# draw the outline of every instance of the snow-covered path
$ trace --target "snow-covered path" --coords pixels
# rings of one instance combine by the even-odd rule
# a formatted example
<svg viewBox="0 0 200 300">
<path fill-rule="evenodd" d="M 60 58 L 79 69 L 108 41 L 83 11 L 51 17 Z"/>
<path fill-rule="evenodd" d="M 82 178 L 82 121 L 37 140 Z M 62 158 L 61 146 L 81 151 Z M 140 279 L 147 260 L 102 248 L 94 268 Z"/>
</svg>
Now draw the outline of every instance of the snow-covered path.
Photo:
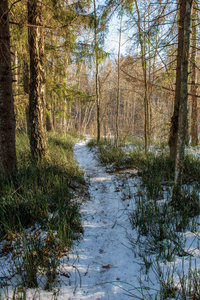
<svg viewBox="0 0 200 300">
<path fill-rule="evenodd" d="M 66 268 L 70 275 L 70 287 L 66 281 L 67 286 L 61 289 L 58 299 L 113 299 L 117 300 L 130 298 L 124 294 L 124 290 L 120 288 L 120 282 L 135 283 L 140 269 L 134 260 L 134 256 L 129 244 L 126 234 L 132 232 L 126 211 L 131 204 L 127 201 L 122 202 L 118 189 L 116 189 L 116 180 L 114 175 L 109 175 L 102 166 L 100 166 L 95 158 L 95 154 L 88 149 L 85 142 L 81 142 L 75 146 L 75 156 L 86 176 L 90 181 L 90 185 L 89 189 L 90 195 L 90 200 L 85 203 L 82 207 L 84 232 L 83 240 L 74 248 L 74 254 L 70 255 L 69 265 L 74 264 L 73 268 L 69 266 Z"/>
</svg>

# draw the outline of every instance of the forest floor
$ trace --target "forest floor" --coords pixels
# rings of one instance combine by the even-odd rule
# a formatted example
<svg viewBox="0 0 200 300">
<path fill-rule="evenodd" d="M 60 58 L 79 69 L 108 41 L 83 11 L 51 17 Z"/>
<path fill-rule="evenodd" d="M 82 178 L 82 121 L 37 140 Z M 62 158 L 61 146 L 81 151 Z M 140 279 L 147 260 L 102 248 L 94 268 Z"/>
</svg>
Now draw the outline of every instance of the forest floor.
<svg viewBox="0 0 200 300">
<path fill-rule="evenodd" d="M 106 299 L 114 300 L 137 299 L 186 299 L 182 294 L 188 289 L 193 290 L 199 287 L 200 250 L 199 245 L 200 240 L 199 233 L 199 228 L 196 232 L 187 231 L 180 236 L 184 240 L 183 251 L 185 255 L 177 254 L 172 261 L 168 261 L 160 259 L 152 252 L 147 249 L 145 250 L 145 246 L 138 242 L 138 232 L 132 229 L 130 219 L 130 215 L 135 209 L 135 198 L 142 190 L 141 181 L 137 169 L 128 169 L 110 174 L 106 172 L 106 168 L 100 164 L 95 151 L 91 151 L 87 146 L 86 140 L 75 145 L 75 156 L 77 160 L 84 172 L 86 181 L 89 183 L 89 188 L 90 200 L 83 203 L 82 208 L 84 234 L 82 240 L 76 244 L 66 261 L 64 259 L 62 264 L 63 272 L 67 277 L 60 281 L 61 286 L 58 295 L 58 299 Z M 41 299 L 49 299 L 48 293 L 40 294 Z M 181 284 L 186 287 L 182 287 L 180 293 L 176 293 Z"/>
<path fill-rule="evenodd" d="M 176 293 L 181 285 L 187 285 L 181 289 L 182 291 L 191 290 L 199 287 L 200 249 L 199 223 L 197 222 L 198 227 L 195 232 L 189 230 L 181 234 L 185 244 L 181 246 L 184 254 L 177 255 L 171 260 L 161 259 L 154 253 L 145 248 L 147 244 L 139 243 L 137 230 L 131 228 L 130 215 L 136 208 L 135 200 L 136 196 L 141 193 L 142 186 L 140 177 L 137 169 L 128 169 L 110 174 L 106 172 L 106 168 L 100 164 L 95 151 L 91 151 L 87 146 L 87 141 L 82 141 L 74 146 L 75 158 L 84 172 L 84 176 L 88 186 L 90 196 L 88 200 L 83 201 L 81 210 L 84 234 L 80 241 L 75 242 L 69 254 L 60 258 L 61 262 L 53 291 L 49 292 L 42 290 L 30 289 L 26 290 L 26 298 L 15 298 L 19 299 L 57 299 L 61 300 L 80 299 L 106 300 L 147 299 L 200 299 L 198 298 L 180 298 L 184 295 Z M 161 291 L 166 288 L 161 297 Z"/>
</svg>

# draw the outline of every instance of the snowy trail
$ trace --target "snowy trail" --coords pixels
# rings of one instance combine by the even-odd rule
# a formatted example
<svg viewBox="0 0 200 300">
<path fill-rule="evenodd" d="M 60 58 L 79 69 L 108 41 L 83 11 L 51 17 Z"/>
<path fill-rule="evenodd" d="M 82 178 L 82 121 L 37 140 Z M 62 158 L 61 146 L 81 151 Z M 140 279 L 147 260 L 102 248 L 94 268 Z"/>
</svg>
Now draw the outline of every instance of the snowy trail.
<svg viewBox="0 0 200 300">
<path fill-rule="evenodd" d="M 89 187 L 90 199 L 82 204 L 82 209 L 84 233 L 82 240 L 74 246 L 68 257 L 63 257 L 60 271 L 62 276 L 58 275 L 58 279 L 61 283 L 58 289 L 59 282 L 57 282 L 54 295 L 44 291 L 40 291 L 39 296 L 33 297 L 33 290 L 29 289 L 26 296 L 31 295 L 26 299 L 43 300 L 51 299 L 66 300 L 71 300 L 75 299 L 80 300 L 115 300 L 140 299 L 144 300 L 155 299 L 159 299 L 159 293 L 161 286 L 158 278 L 157 263 L 156 256 L 147 257 L 154 267 L 149 268 L 145 263 L 146 255 L 142 257 L 142 253 L 139 244 L 133 253 L 127 236 L 131 235 L 136 242 L 138 236 L 136 230 L 132 231 L 127 212 L 134 209 L 134 196 L 141 188 L 141 181 L 139 177 L 133 175 L 134 170 L 128 170 L 119 176 L 106 173 L 105 168 L 100 165 L 95 156 L 95 154 L 88 149 L 85 141 L 75 145 L 75 156 L 90 183 Z M 187 236 L 186 251 L 191 250 L 194 256 L 192 261 L 189 256 L 184 258 L 177 256 L 174 261 L 164 262 L 160 261 L 159 268 L 163 275 L 162 280 L 167 280 L 167 274 L 173 274 L 175 284 L 180 286 L 180 274 L 185 273 L 192 267 L 196 271 L 196 266 L 200 265 L 199 235 L 195 235 L 191 232 L 186 232 L 184 236 Z M 183 260 L 185 265 L 183 270 Z M 132 175 L 127 175 L 132 172 Z"/>
<path fill-rule="evenodd" d="M 115 176 L 107 174 L 104 168 L 100 166 L 95 158 L 95 154 L 88 149 L 85 142 L 81 142 L 75 146 L 75 156 L 85 174 L 90 180 L 90 186 L 89 190 L 91 199 L 83 205 L 82 211 L 84 220 L 83 224 L 84 228 L 84 234 L 83 238 L 74 251 L 70 256 L 69 264 L 74 263 L 75 268 L 68 267 L 67 269 L 70 274 L 71 287 L 67 284 L 66 288 L 62 286 L 58 299 L 124 299 L 130 299 L 119 286 L 121 281 L 129 283 L 135 283 L 140 269 L 134 260 L 134 256 L 127 239 L 127 233 L 131 231 L 130 225 L 126 211 L 126 205 L 131 205 L 122 201 L 118 191 L 116 191 Z M 76 285 L 78 288 L 74 291 Z"/>
</svg>

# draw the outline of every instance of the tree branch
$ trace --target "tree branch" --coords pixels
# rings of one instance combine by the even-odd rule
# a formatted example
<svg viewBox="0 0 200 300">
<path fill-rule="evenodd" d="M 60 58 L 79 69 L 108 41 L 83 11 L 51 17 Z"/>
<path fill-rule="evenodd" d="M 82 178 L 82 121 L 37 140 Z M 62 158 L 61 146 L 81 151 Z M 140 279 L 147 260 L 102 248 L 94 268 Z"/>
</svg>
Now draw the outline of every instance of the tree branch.
<svg viewBox="0 0 200 300">
<path fill-rule="evenodd" d="M 124 70 L 121 68 L 120 70 L 126 75 L 130 77 L 133 81 L 138 81 L 142 83 L 143 83 L 145 82 L 141 79 L 135 77 L 129 74 Z M 158 85 L 154 83 L 149 84 L 155 87 L 163 89 L 171 92 L 175 92 L 175 90 L 159 85 Z M 197 98 L 200 98 L 200 95 L 196 95 L 189 93 L 188 92 L 188 96 L 193 96 Z"/>
</svg>

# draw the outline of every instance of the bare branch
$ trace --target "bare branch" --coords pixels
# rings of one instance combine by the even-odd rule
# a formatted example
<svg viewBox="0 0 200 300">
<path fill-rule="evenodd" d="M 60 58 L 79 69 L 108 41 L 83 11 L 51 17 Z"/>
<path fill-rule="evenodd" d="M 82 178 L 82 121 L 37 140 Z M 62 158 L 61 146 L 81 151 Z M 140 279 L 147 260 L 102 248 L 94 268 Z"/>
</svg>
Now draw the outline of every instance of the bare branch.
<svg viewBox="0 0 200 300">
<path fill-rule="evenodd" d="M 133 81 L 138 81 L 144 84 L 144 81 L 141 79 L 135 77 L 129 74 L 124 70 L 121 68 L 120 70 L 126 75 L 130 77 Z M 166 90 L 171 92 L 175 92 L 175 90 L 173 89 L 168 88 L 161 85 L 156 85 L 158 84 L 151 83 L 150 85 L 158 88 Z M 188 92 L 188 96 L 193 96 L 197 98 L 200 98 L 200 95 L 196 95 L 189 93 Z"/>
</svg>

